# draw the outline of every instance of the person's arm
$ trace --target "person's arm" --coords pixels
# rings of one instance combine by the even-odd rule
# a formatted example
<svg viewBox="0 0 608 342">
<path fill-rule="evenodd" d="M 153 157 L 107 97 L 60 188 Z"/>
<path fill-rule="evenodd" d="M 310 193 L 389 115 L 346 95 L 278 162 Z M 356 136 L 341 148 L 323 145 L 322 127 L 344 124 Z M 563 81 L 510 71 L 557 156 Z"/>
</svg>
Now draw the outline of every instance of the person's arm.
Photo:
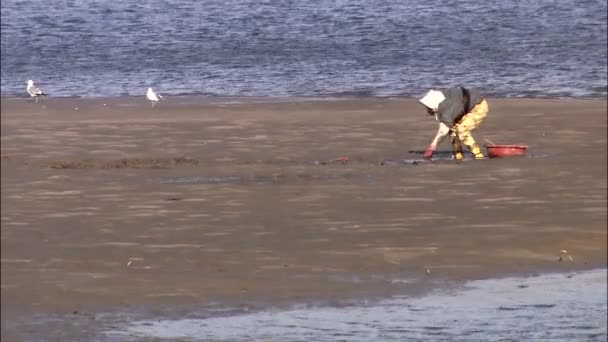
<svg viewBox="0 0 608 342">
<path fill-rule="evenodd" d="M 445 123 L 441 122 L 440 121 L 439 126 L 437 132 L 433 140 L 427 148 L 424 154 L 425 159 L 426 158 L 431 158 L 433 153 L 436 149 L 437 147 L 449 133 L 450 129 Z"/>
</svg>

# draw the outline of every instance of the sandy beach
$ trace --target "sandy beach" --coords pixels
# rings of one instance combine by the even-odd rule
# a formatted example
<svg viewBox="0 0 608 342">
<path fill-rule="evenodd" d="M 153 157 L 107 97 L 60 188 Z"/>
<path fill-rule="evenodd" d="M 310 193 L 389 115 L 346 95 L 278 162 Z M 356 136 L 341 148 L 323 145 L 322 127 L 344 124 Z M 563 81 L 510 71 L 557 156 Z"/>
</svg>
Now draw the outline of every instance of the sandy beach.
<svg viewBox="0 0 608 342">
<path fill-rule="evenodd" d="M 354 298 L 374 298 L 406 293 L 412 295 L 454 282 L 504 276 L 605 268 L 607 261 L 607 102 L 598 100 L 489 99 L 490 113 L 482 127 L 473 133 L 479 143 L 527 144 L 530 157 L 497 159 L 380 165 L 383 160 L 416 159 L 434 136 L 436 124 L 412 98 L 269 101 L 256 100 L 212 102 L 194 97 L 172 97 L 153 108 L 142 98 L 81 99 L 49 98 L 36 103 L 20 98 L 1 98 L 1 289 L 3 337 L 16 330 L 17 318 L 35 313 L 76 314 L 169 306 L 178 311 L 217 301 L 238 305 L 255 302 L 265 306 L 317 301 L 333 303 Z M 406 283 L 390 282 L 394 278 L 412 279 Z M 446 140 L 439 149 L 447 152 L 450 144 Z M 349 163 L 333 162 L 345 155 Z"/>
</svg>

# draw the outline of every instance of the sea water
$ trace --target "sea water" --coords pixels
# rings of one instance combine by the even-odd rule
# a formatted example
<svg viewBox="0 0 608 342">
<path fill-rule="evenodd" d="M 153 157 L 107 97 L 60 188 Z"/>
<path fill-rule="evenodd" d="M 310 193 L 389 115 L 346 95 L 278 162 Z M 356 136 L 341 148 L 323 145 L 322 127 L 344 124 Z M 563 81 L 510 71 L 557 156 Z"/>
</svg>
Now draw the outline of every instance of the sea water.
<svg viewBox="0 0 608 342">
<path fill-rule="evenodd" d="M 277 1 L 265 0 L 208 0 L 202 1 L 168 0 L 53 0 L 1 0 L 1 96 L 25 96 L 25 82 L 32 78 L 51 96 L 143 96 L 148 86 L 165 95 L 296 97 L 387 96 L 418 96 L 431 87 L 465 86 L 478 87 L 487 95 L 510 97 L 582 97 L 603 98 L 607 97 L 607 2 L 603 0 L 474 1 L 352 0 Z"/>
<path fill-rule="evenodd" d="M 112 340 L 140 341 L 152 339 L 190 341 L 607 341 L 607 273 L 605 269 L 563 274 L 549 274 L 525 278 L 509 278 L 471 281 L 460 287 L 438 290 L 421 297 L 399 297 L 366 304 L 362 303 L 343 307 L 309 307 L 286 310 L 269 310 L 197 319 L 155 319 L 126 322 L 118 327 L 106 330 L 104 336 Z"/>
</svg>

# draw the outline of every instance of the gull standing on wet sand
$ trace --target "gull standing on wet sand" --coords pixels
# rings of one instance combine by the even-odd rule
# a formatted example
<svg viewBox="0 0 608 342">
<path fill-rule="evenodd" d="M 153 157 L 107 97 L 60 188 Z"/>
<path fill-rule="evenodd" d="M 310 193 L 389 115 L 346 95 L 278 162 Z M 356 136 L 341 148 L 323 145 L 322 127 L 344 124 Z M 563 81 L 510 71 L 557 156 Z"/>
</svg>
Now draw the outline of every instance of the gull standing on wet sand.
<svg viewBox="0 0 608 342">
<path fill-rule="evenodd" d="M 27 82 L 27 86 L 26 90 L 29 95 L 35 99 L 35 102 L 38 102 L 38 98 L 41 96 L 46 96 L 46 94 L 42 92 L 42 90 L 34 85 L 34 81 L 32 80 L 28 80 Z"/>
<path fill-rule="evenodd" d="M 150 99 L 152 107 L 155 107 L 159 100 L 163 98 L 160 94 L 157 94 L 149 87 L 147 90 L 146 96 L 149 101 Z"/>
</svg>

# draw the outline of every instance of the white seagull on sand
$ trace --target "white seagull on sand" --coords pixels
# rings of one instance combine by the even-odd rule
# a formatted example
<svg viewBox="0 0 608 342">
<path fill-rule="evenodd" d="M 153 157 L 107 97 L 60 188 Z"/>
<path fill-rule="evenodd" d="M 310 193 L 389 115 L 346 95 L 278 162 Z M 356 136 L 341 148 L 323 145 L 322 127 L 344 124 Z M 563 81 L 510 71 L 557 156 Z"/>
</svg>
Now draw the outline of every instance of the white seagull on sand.
<svg viewBox="0 0 608 342">
<path fill-rule="evenodd" d="M 157 94 L 149 87 L 147 90 L 146 96 L 149 101 L 151 101 L 151 104 L 153 108 L 157 103 L 159 100 L 163 98 L 160 94 Z"/>
<path fill-rule="evenodd" d="M 36 87 L 33 80 L 28 80 L 27 83 L 27 89 L 26 87 L 27 92 L 31 97 L 35 98 L 35 102 L 38 102 L 38 98 L 41 96 L 46 96 L 46 94 L 42 92 L 41 88 Z"/>
</svg>

